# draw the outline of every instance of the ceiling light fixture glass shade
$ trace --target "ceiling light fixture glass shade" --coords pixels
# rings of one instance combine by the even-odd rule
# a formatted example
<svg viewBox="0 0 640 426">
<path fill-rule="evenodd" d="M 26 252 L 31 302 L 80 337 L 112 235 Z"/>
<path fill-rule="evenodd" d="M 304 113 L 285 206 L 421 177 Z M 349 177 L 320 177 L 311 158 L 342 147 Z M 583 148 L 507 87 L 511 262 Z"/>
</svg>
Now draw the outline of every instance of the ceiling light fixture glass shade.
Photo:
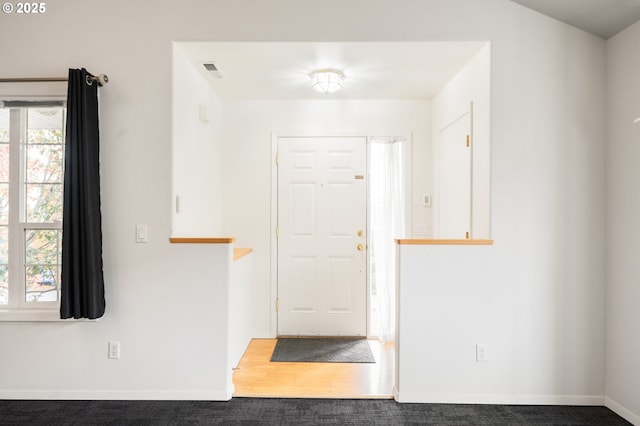
<svg viewBox="0 0 640 426">
<path fill-rule="evenodd" d="M 335 92 L 341 89 L 342 87 L 344 75 L 341 71 L 330 69 L 325 69 L 321 70 L 317 70 L 311 74 L 312 88 L 318 92 L 327 94 Z"/>
</svg>

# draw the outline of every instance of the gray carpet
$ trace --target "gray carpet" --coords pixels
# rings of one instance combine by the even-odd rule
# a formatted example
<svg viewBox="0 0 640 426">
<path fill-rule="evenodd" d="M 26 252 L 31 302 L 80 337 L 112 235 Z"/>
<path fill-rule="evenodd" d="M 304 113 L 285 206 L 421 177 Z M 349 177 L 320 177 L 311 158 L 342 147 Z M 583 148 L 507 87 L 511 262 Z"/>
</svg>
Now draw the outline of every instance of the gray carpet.
<svg viewBox="0 0 640 426">
<path fill-rule="evenodd" d="M 347 363 L 376 363 L 367 340 L 363 338 L 279 338 L 277 342 L 271 358 L 271 362 L 324 362 Z"/>
<path fill-rule="evenodd" d="M 482 425 L 510 426 L 514 425 L 603 426 L 630 425 L 606 407 L 546 406 L 466 405 L 448 404 L 399 404 L 391 400 L 332 400 L 310 399 L 255 399 L 235 398 L 228 402 L 186 401 L 50 401 L 0 400 L 0 424 L 8 426 L 29 425 L 83 426 L 102 425 L 160 425 L 348 425 L 386 426 L 403 425 L 441 425 L 445 426 Z"/>
</svg>

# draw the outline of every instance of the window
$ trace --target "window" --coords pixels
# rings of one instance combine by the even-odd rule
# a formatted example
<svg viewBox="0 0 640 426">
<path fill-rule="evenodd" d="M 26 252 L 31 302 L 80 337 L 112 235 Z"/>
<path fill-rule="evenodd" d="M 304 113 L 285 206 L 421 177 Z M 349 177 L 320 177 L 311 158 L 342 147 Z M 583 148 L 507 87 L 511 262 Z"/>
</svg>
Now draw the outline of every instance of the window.
<svg viewBox="0 0 640 426">
<path fill-rule="evenodd" d="M 4 102 L 4 107 L 0 108 L 0 311 L 57 310 L 59 306 L 61 261 L 64 148 L 64 135 L 66 112 L 61 103 L 13 102 Z"/>
</svg>

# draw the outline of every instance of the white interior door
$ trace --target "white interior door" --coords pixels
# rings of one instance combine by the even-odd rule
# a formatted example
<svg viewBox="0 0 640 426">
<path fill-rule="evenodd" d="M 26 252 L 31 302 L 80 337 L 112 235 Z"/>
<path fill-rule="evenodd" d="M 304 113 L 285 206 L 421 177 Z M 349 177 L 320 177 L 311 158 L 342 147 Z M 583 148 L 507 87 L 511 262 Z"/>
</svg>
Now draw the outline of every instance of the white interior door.
<svg viewBox="0 0 640 426">
<path fill-rule="evenodd" d="M 367 318 L 366 239 L 366 138 L 278 138 L 278 335 L 320 335 L 327 336 L 350 335 L 366 335 Z"/>
<path fill-rule="evenodd" d="M 472 186 L 471 177 L 472 153 L 470 141 L 471 120 L 469 112 L 440 132 L 438 136 L 437 168 L 438 172 L 437 180 L 438 184 L 437 200 L 438 219 L 437 217 L 438 238 L 449 239 L 460 239 L 471 238 L 471 196 Z"/>
</svg>

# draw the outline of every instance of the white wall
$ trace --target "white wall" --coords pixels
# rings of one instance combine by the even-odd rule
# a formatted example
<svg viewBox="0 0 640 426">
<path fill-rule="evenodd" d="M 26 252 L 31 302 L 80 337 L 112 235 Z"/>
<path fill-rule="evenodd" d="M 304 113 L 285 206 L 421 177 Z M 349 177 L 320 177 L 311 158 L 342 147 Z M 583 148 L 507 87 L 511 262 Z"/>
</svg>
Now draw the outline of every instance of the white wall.
<svg viewBox="0 0 640 426">
<path fill-rule="evenodd" d="M 221 126 L 222 102 L 209 86 L 203 77 L 196 71 L 178 45 L 174 42 L 173 55 L 172 96 L 173 101 L 172 140 L 172 163 L 173 203 L 178 196 L 179 211 L 174 204 L 172 211 L 172 235 L 177 237 L 222 236 L 222 219 L 221 190 L 223 181 L 221 171 Z"/>
<path fill-rule="evenodd" d="M 433 99 L 433 138 L 434 156 L 436 160 L 434 164 L 434 173 L 437 169 L 437 139 L 440 132 L 470 109 L 472 102 L 472 147 L 473 151 L 472 160 L 472 195 L 471 238 L 480 239 L 491 238 L 491 166 L 490 162 L 491 154 L 491 108 L 490 95 L 491 65 L 490 45 L 486 44 L 466 66 L 461 69 Z M 436 193 L 434 207 L 437 212 L 438 197 Z"/>
<path fill-rule="evenodd" d="M 526 381 L 510 392 L 528 393 L 572 390 L 604 394 L 604 208 L 596 200 L 604 199 L 604 41 L 506 0 L 414 0 L 351 1 L 327 0 L 326 7 L 311 11 L 306 3 L 293 0 L 252 1 L 246 0 L 196 0 L 186 3 L 110 1 L 108 7 L 96 0 L 70 0 L 49 5 L 44 16 L 2 15 L 0 39 L 12 41 L 0 46 L 2 76 L 65 76 L 67 67 L 82 67 L 109 74 L 110 83 L 101 90 L 102 190 L 107 314 L 98 324 L 0 323 L 0 382 L 3 396 L 38 397 L 38 390 L 59 389 L 81 398 L 93 398 L 101 392 L 116 398 L 127 392 L 147 392 L 155 397 L 190 397 L 196 394 L 223 398 L 228 394 L 227 349 L 216 337 L 226 328 L 225 295 L 216 278 L 223 273 L 216 248 L 170 246 L 172 198 L 171 179 L 171 92 L 172 40 L 300 41 L 490 40 L 492 48 L 492 235 L 496 241 L 491 260 L 492 273 L 473 276 L 474 284 L 501 302 L 497 318 L 508 325 L 495 331 L 505 345 L 523 330 L 528 338 L 504 361 L 494 365 L 501 378 L 515 365 L 524 370 L 536 368 L 543 379 L 534 385 Z M 236 231 L 241 245 L 268 240 L 268 219 L 260 218 L 252 229 L 236 229 L 234 220 L 223 218 L 223 228 Z M 239 204 L 250 208 L 266 205 L 268 182 L 258 180 L 243 184 Z M 246 150 L 246 168 L 233 173 L 232 179 L 253 165 L 267 171 L 269 160 L 263 153 Z M 573 356 L 594 368 L 577 377 L 572 367 L 566 374 L 556 368 Z M 121 340 L 123 360 L 106 360 L 107 340 Z M 149 224 L 149 244 L 134 243 L 134 226 Z M 422 323 L 423 309 L 405 313 L 409 322 Z M 35 367 L 42 353 L 53 368 Z M 475 311 L 461 313 L 471 323 L 478 317 Z M 450 254 L 433 253 L 447 264 Z M 254 245 L 256 255 L 269 247 Z M 264 270 L 255 256 L 255 269 Z M 233 196 L 225 191 L 223 202 Z M 247 144 L 242 137 L 233 143 Z"/>
<path fill-rule="evenodd" d="M 399 401 L 428 402 L 561 403 L 604 404 L 605 349 L 604 210 L 601 204 L 595 207 L 591 197 L 604 198 L 604 43 L 586 34 L 540 17 L 523 15 L 514 20 L 519 26 L 510 39 L 492 38 L 491 120 L 492 138 L 492 235 L 495 247 L 410 246 L 401 248 L 400 295 L 400 308 Z M 490 358 L 488 363 L 475 363 L 475 343 L 488 343 Z"/>
<path fill-rule="evenodd" d="M 640 344 L 640 311 L 638 307 L 640 300 L 640 270 L 638 266 L 638 255 L 640 251 L 640 201 L 639 195 L 640 172 L 640 124 L 633 125 L 631 121 L 640 116 L 640 57 L 636 54 L 640 41 L 640 22 L 607 41 L 607 51 L 607 196 L 605 202 L 607 209 L 607 369 L 606 382 L 608 405 L 613 408 L 620 407 L 626 414 L 626 419 L 640 425 Z"/>
<path fill-rule="evenodd" d="M 223 192 L 223 227 L 228 234 L 236 236 L 241 245 L 246 245 L 254 248 L 254 297 L 249 302 L 248 312 L 260 312 L 260 317 L 269 319 L 273 310 L 275 295 L 271 295 L 271 240 L 274 230 L 271 226 L 271 172 L 273 164 L 272 149 L 272 133 L 279 136 L 368 135 L 413 135 L 413 169 L 417 171 L 417 177 L 412 185 L 424 194 L 431 190 L 422 179 L 431 165 L 430 125 L 429 120 L 424 118 L 430 116 L 430 100 L 385 101 L 334 101 L 330 100 L 308 101 L 226 100 L 223 117 L 224 127 L 223 139 L 228 142 L 223 147 L 225 184 Z M 265 319 L 254 337 L 271 337 L 275 331 Z"/>
<path fill-rule="evenodd" d="M 525 404 L 604 405 L 604 339 L 603 310 L 597 280 L 585 281 L 580 295 L 570 279 L 555 278 L 555 282 L 548 284 L 528 273 L 517 272 L 500 263 L 506 247 L 501 239 L 493 246 L 399 245 L 398 335 L 399 363 L 397 399 L 401 402 Z M 476 344 L 488 344 L 488 362 L 476 362 Z M 422 312 L 418 319 L 414 312 Z"/>
<path fill-rule="evenodd" d="M 96 322 L 0 323 L 0 336 L 4 341 L 0 367 L 0 398 L 49 399 L 189 399 L 223 400 L 230 398 L 231 389 L 228 384 L 234 362 L 227 353 L 228 329 L 231 245 L 167 245 L 164 254 L 151 247 L 140 245 L 128 252 L 132 260 L 120 259 L 118 267 L 128 270 L 127 279 L 114 274 L 113 253 L 107 247 L 105 267 L 107 314 Z M 107 343 L 110 339 L 121 342 L 121 360 L 107 360 Z M 113 243 L 113 237 L 105 233 L 105 241 Z M 159 245 L 156 238 L 148 244 Z"/>
<path fill-rule="evenodd" d="M 248 309 L 249 305 L 248 301 L 254 299 L 256 284 L 254 279 L 253 254 L 251 253 L 239 259 L 238 259 L 231 264 L 231 273 L 229 291 L 229 306 L 228 310 L 229 314 L 228 320 L 233 329 L 228 336 L 228 371 L 229 389 L 233 389 L 232 376 L 233 370 L 237 365 L 252 338 L 257 337 L 255 334 L 256 328 L 255 324 L 260 324 L 264 321 L 264 317 L 261 312 Z"/>
</svg>

